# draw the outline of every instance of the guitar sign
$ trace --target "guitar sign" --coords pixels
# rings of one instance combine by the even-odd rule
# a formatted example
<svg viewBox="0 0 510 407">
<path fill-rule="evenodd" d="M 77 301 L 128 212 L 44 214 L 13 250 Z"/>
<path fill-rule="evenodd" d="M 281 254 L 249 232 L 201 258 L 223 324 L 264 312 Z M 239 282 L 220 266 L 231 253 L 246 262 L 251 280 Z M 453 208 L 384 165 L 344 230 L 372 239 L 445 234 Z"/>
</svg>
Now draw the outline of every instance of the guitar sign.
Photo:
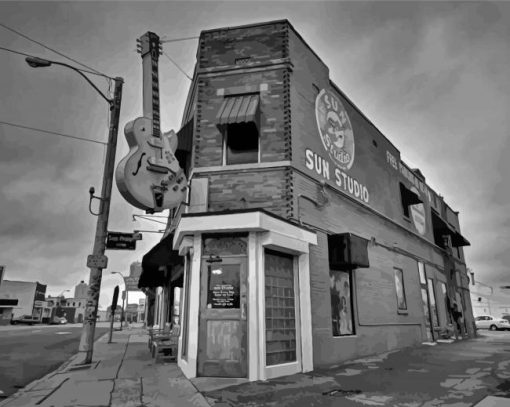
<svg viewBox="0 0 510 407">
<path fill-rule="evenodd" d="M 173 208 L 178 206 L 184 200 L 187 182 L 186 178 L 174 154 L 177 148 L 177 136 L 174 131 L 162 134 L 160 130 L 159 95 L 158 62 L 160 51 L 159 37 L 152 32 L 148 32 L 139 39 L 139 51 L 142 57 L 143 73 L 143 116 L 136 119 L 126 124 L 124 131 L 130 150 L 127 156 L 120 161 L 116 170 L 116 181 L 120 193 L 130 204 L 151 213 Z"/>
</svg>

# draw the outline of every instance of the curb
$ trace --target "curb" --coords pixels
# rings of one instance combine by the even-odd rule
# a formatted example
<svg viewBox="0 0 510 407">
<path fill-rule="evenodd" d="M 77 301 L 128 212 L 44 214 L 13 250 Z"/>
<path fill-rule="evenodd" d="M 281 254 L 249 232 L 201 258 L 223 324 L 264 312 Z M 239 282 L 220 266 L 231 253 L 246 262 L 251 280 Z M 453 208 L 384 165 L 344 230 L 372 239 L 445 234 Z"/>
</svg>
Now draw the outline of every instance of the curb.
<svg viewBox="0 0 510 407">
<path fill-rule="evenodd" d="M 31 391 L 31 389 L 60 372 L 65 370 L 69 366 L 80 356 L 79 352 L 71 356 L 58 367 L 44 376 L 29 383 L 21 389 L 19 390 L 0 402 L 0 407 L 5 406 L 9 403 L 15 399 L 20 397 L 26 393 Z M 94 341 L 94 344 L 101 340 L 104 337 L 110 334 L 107 332 Z"/>
</svg>

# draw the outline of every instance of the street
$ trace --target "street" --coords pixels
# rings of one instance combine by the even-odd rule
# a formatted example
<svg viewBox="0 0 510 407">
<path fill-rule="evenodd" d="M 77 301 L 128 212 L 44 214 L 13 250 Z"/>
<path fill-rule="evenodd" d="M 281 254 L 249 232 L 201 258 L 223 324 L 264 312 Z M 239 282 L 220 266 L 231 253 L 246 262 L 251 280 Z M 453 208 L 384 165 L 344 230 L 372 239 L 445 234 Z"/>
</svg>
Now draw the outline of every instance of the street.
<svg viewBox="0 0 510 407">
<path fill-rule="evenodd" d="M 82 324 L 68 324 L 64 325 L 35 325 L 31 326 L 21 325 L 0 327 L 0 393 L 0 397 L 4 398 L 14 393 L 20 388 L 56 369 L 71 356 L 78 352 L 80 337 L 82 330 Z M 96 339 L 108 331 L 109 323 L 99 323 L 96 328 L 95 335 Z"/>
</svg>

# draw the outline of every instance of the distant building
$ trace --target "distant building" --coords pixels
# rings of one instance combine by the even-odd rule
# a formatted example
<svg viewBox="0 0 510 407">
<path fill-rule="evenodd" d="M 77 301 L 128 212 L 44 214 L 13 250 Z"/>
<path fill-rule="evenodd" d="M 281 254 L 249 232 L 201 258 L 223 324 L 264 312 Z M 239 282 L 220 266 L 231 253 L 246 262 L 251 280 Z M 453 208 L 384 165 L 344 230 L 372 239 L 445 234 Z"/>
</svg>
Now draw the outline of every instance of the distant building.
<svg viewBox="0 0 510 407">
<path fill-rule="evenodd" d="M 75 286 L 74 297 L 77 298 L 87 298 L 88 284 L 87 284 L 82 280 L 79 284 Z"/>
<path fill-rule="evenodd" d="M 64 303 L 62 305 L 68 308 L 74 309 L 74 315 L 72 319 L 67 318 L 68 322 L 73 323 L 82 323 L 84 318 L 86 302 L 86 298 L 66 298 Z"/>
<path fill-rule="evenodd" d="M 5 294 L 1 294 L 1 288 L 0 290 L 0 325 L 8 325 L 13 317 L 13 313 L 14 307 L 18 306 L 18 298 L 11 298 L 9 293 Z M 1 286 L 5 273 L 5 266 L 0 266 L 0 286 Z"/>
<path fill-rule="evenodd" d="M 37 282 L 13 281 L 7 280 L 3 280 L 0 286 L 0 298 L 6 300 L 18 300 L 17 304 L 12 309 L 11 317 L 16 318 L 25 315 L 31 315 L 37 317 L 40 322 L 47 322 L 42 320 L 44 318 L 48 318 L 48 307 L 45 301 L 46 286 Z M 4 320 L 5 316 L 1 319 Z"/>
<path fill-rule="evenodd" d="M 100 322 L 109 321 L 110 319 L 110 315 L 107 310 L 98 310 L 97 317 L 97 321 Z"/>
</svg>

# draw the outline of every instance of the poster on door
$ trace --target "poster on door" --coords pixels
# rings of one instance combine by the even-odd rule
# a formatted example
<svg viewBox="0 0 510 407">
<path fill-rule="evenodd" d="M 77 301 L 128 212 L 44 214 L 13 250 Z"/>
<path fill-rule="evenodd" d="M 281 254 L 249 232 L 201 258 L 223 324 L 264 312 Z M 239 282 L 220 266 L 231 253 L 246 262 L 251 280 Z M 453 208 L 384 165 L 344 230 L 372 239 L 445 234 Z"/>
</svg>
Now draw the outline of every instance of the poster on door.
<svg viewBox="0 0 510 407">
<path fill-rule="evenodd" d="M 235 309 L 240 307 L 240 274 L 239 265 L 223 265 L 219 266 L 208 266 L 208 293 L 207 306 L 208 308 L 223 309 Z"/>
</svg>

